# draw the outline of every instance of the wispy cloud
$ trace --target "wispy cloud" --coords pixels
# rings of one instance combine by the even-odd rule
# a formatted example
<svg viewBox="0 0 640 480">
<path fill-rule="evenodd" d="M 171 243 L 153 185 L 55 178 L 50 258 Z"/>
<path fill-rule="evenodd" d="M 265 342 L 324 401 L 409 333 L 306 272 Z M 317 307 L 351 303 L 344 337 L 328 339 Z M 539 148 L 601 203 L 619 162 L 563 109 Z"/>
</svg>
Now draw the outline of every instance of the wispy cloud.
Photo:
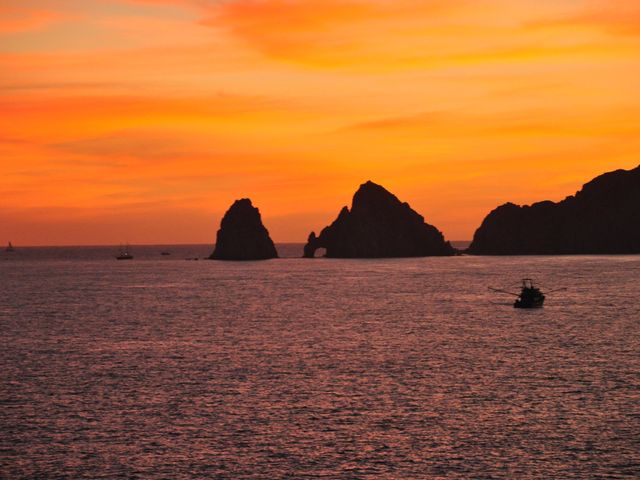
<svg viewBox="0 0 640 480">
<path fill-rule="evenodd" d="M 567 14 L 548 18 L 532 23 L 533 26 L 562 28 L 571 27 L 585 27 L 600 30 L 604 32 L 616 35 L 628 35 L 635 36 L 640 35 L 640 3 L 634 0 L 611 2 L 612 1 L 595 0 Z"/>
<path fill-rule="evenodd" d="M 577 8 L 540 6 L 536 9 L 527 6 L 527 2 L 507 2 L 500 0 L 465 1 L 423 1 L 305 0 L 237 0 L 210 7 L 210 16 L 204 23 L 230 33 L 265 55 L 274 59 L 315 68 L 334 68 L 350 70 L 385 71 L 397 69 L 443 68 L 491 62 L 500 64 L 559 58 L 570 58 L 576 55 L 606 55 L 611 46 L 601 47 L 594 39 L 584 38 L 567 41 L 561 32 L 541 32 L 531 24 L 551 18 L 561 21 L 569 17 L 597 20 L 596 15 L 589 16 Z M 626 18 L 624 14 L 610 9 L 604 23 Z M 632 16 L 628 24 L 635 24 Z"/>
<path fill-rule="evenodd" d="M 64 16 L 57 12 L 43 9 L 31 8 L 20 6 L 10 5 L 5 2 L 0 2 L 0 36 L 24 32 L 38 31 L 64 18 Z"/>
</svg>

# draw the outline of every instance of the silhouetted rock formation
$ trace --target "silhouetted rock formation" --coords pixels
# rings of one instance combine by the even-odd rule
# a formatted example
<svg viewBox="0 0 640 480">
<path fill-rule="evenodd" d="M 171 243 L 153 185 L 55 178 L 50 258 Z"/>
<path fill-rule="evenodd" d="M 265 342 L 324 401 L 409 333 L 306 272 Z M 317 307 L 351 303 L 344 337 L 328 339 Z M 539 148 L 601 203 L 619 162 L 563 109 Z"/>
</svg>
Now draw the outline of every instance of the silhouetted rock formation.
<svg viewBox="0 0 640 480">
<path fill-rule="evenodd" d="M 326 248 L 326 257 L 341 258 L 369 258 L 434 256 L 453 255 L 454 251 L 450 244 L 444 241 L 443 235 L 434 227 L 424 222 L 424 218 L 381 186 L 369 181 L 361 186 L 354 196 L 351 211 L 345 206 L 340 212 L 336 220 L 329 226 L 324 228 L 318 237 L 312 232 L 304 249 L 304 257 L 312 258 L 318 248 Z"/>
<path fill-rule="evenodd" d="M 518 206 L 510 203 L 500 206 L 489 214 L 475 233 L 473 241 L 468 249 L 468 253 L 489 255 L 542 254 L 636 253 L 640 253 L 640 166 L 630 171 L 619 170 L 603 174 L 583 186 L 582 190 L 560 202 L 545 201 L 528 206 Z"/>
<path fill-rule="evenodd" d="M 253 206 L 250 199 L 242 199 L 234 202 L 222 219 L 220 228 L 217 233 L 217 239 L 214 251 L 209 258 L 220 260 L 264 260 L 278 257 L 275 246 L 262 222 L 259 210 Z"/>
</svg>

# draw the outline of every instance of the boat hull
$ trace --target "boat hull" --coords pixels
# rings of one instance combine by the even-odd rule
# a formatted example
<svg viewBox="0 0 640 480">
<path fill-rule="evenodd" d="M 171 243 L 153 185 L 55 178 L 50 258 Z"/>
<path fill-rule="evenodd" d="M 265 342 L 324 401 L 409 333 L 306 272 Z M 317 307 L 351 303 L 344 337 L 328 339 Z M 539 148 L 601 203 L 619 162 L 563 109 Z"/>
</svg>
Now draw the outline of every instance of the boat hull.
<svg viewBox="0 0 640 480">
<path fill-rule="evenodd" d="M 529 300 L 525 300 L 517 299 L 514 303 L 514 308 L 525 309 L 542 308 L 544 303 L 544 297 L 539 299 Z"/>
</svg>

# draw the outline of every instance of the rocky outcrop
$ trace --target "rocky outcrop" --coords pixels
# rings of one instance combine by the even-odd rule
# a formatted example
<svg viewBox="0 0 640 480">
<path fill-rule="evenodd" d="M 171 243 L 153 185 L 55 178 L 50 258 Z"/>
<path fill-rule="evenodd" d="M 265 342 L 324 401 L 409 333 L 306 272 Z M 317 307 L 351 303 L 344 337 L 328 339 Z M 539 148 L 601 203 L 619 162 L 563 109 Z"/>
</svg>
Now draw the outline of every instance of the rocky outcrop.
<svg viewBox="0 0 640 480">
<path fill-rule="evenodd" d="M 490 255 L 556 254 L 573 254 L 640 253 L 640 166 L 629 171 L 619 170 L 603 174 L 584 185 L 579 192 L 557 203 L 545 201 L 528 206 L 518 206 L 510 203 L 500 206 L 489 214 L 475 233 L 473 241 L 468 250 L 471 254 Z"/>
<path fill-rule="evenodd" d="M 424 222 L 424 218 L 381 186 L 369 181 L 361 186 L 354 195 L 351 210 L 344 206 L 336 220 L 329 226 L 324 228 L 318 237 L 313 231 L 309 236 L 308 241 L 304 248 L 304 256 L 310 258 L 314 257 L 316 249 L 325 248 L 327 257 L 340 258 L 370 258 L 436 256 L 453 255 L 455 250 L 444 239 L 442 233 L 432 226 Z"/>
<path fill-rule="evenodd" d="M 223 217 L 220 228 L 217 233 L 217 238 L 214 251 L 209 259 L 224 260 L 264 260 L 278 257 L 275 246 L 262 222 L 259 210 L 252 205 L 251 200 L 245 198 L 235 201 Z"/>
</svg>

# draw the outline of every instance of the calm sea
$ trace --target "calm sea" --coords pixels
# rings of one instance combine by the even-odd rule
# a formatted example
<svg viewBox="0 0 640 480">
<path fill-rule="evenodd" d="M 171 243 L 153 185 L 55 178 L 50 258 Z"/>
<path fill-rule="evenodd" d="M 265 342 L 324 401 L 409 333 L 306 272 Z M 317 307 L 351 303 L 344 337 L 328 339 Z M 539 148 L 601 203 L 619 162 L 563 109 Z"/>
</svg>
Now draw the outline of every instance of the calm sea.
<svg viewBox="0 0 640 480">
<path fill-rule="evenodd" d="M 244 263 L 184 260 L 209 255 L 211 246 L 132 247 L 133 261 L 116 261 L 117 248 L 35 248 L 0 254 L 0 478 L 281 479 L 438 479 L 607 479 L 640 478 L 640 256 L 506 257 L 469 257 L 373 260 L 285 259 Z M 516 291 L 521 277 L 533 277 L 546 291 L 567 286 L 567 290 L 549 294 L 544 309 L 529 311 L 512 309 L 510 296 L 488 291 L 488 286 Z M 301 253 L 301 245 L 279 246 L 282 256 L 295 257 Z"/>
</svg>

